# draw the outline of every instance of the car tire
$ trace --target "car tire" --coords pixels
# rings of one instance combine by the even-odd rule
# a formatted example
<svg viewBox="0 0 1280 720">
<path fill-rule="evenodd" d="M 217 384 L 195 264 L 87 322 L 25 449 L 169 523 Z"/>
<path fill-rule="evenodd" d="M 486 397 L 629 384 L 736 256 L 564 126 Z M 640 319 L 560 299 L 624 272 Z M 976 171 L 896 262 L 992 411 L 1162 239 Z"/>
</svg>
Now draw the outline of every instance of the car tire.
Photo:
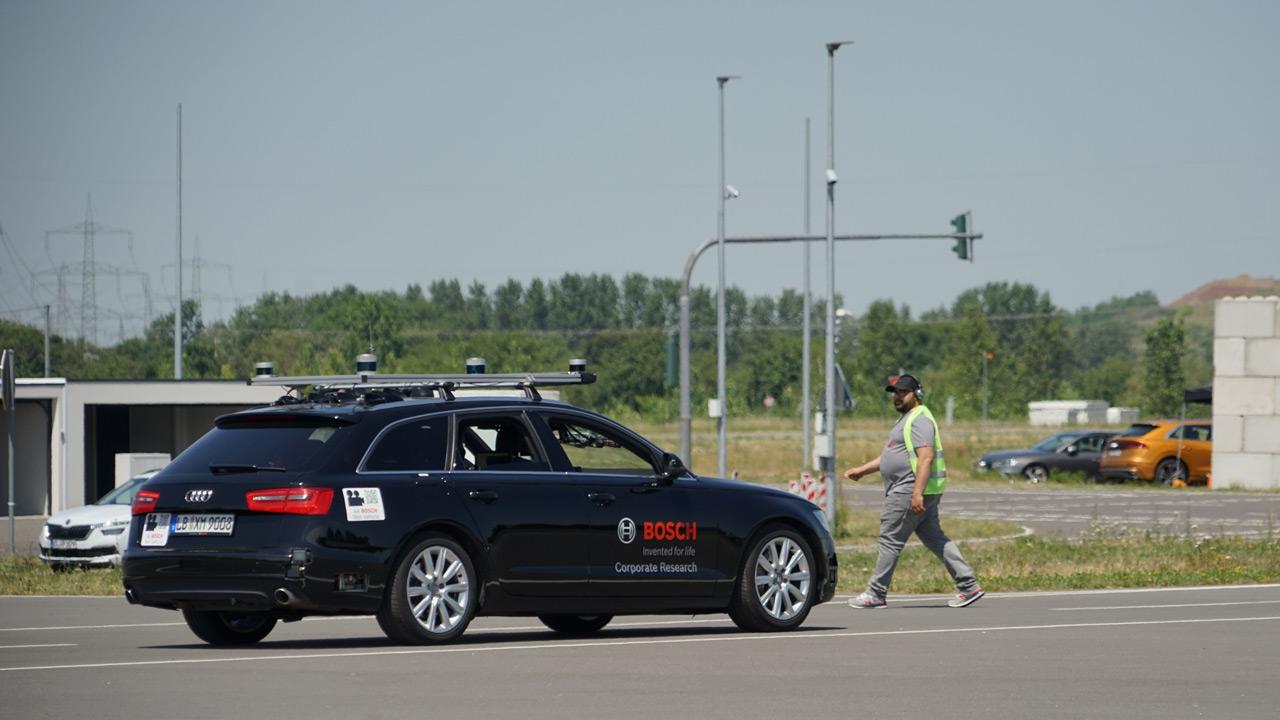
<svg viewBox="0 0 1280 720">
<path fill-rule="evenodd" d="M 613 619 L 613 615 L 539 615 L 538 619 L 545 625 L 552 630 L 565 635 L 588 635 L 597 632 L 603 628 Z"/>
<path fill-rule="evenodd" d="M 1167 458 L 1158 463 L 1155 470 L 1153 479 L 1156 483 L 1168 486 L 1173 484 L 1173 481 L 1177 478 L 1181 478 L 1185 483 L 1187 479 L 1187 468 L 1185 464 L 1175 458 Z"/>
<path fill-rule="evenodd" d="M 275 627 L 277 619 L 261 612 L 242 612 L 204 611 L 185 609 L 182 614 L 188 626 L 197 637 L 212 645 L 251 645 L 264 639 Z"/>
<path fill-rule="evenodd" d="M 1046 481 L 1049 476 L 1048 470 L 1045 466 L 1037 464 L 1033 464 L 1028 466 L 1024 469 L 1022 474 L 1029 482 L 1038 483 Z"/>
<path fill-rule="evenodd" d="M 473 563 L 467 550 L 448 536 L 432 533 L 421 537 L 399 556 L 383 603 L 376 615 L 380 627 L 391 640 L 403 644 L 427 644 L 450 642 L 462 635 L 476 611 L 479 586 Z"/>
<path fill-rule="evenodd" d="M 756 632 L 770 632 L 794 630 L 803 623 L 817 598 L 820 585 L 815 557 L 809 544 L 800 534 L 785 526 L 776 525 L 765 528 L 754 537 L 742 562 L 729 609 L 729 616 L 740 629 Z"/>
</svg>

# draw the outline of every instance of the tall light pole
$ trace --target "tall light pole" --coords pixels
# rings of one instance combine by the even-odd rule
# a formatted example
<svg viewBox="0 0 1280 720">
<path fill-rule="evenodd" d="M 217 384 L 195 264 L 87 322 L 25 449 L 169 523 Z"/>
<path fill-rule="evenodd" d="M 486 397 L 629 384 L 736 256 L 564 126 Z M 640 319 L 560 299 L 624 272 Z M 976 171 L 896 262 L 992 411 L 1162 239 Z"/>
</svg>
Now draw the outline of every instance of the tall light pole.
<svg viewBox="0 0 1280 720">
<path fill-rule="evenodd" d="M 993 357 L 993 353 L 984 350 L 982 361 L 982 396 L 981 419 L 984 424 L 988 418 L 988 363 Z"/>
<path fill-rule="evenodd" d="M 803 245 L 802 362 L 802 392 L 801 415 L 803 432 L 802 449 L 802 469 L 810 467 L 811 459 L 811 329 L 810 244 L 806 241 Z M 811 206 L 810 191 L 810 119 L 806 117 L 805 122 L 804 167 L 804 233 L 807 237 L 811 233 L 810 224 L 810 210 Z"/>
<path fill-rule="evenodd" d="M 834 489 L 839 487 L 836 476 L 836 410 L 834 337 L 835 331 L 835 253 L 834 230 L 834 196 L 837 179 L 834 160 L 834 57 L 836 50 L 850 41 L 839 41 L 825 44 L 828 55 L 828 123 L 826 179 L 827 183 L 826 241 L 827 253 L 827 277 L 826 330 L 824 428 L 828 443 L 827 468 L 823 468 Z M 829 516 L 834 519 L 840 495 L 836 490 L 831 495 L 833 502 L 829 504 Z"/>
<path fill-rule="evenodd" d="M 726 473 L 727 416 L 726 381 L 726 305 L 725 258 L 725 204 L 730 194 L 725 175 L 725 123 L 724 88 L 728 81 L 739 76 L 717 76 L 719 96 L 719 167 L 717 243 L 718 249 L 717 338 L 717 396 L 719 405 L 717 467 L 718 476 L 725 477 Z"/>
<path fill-rule="evenodd" d="M 182 321 L 182 186 L 182 107 L 179 103 L 177 111 L 177 249 L 176 280 L 177 296 L 174 325 L 174 379 L 183 380 Z"/>
</svg>

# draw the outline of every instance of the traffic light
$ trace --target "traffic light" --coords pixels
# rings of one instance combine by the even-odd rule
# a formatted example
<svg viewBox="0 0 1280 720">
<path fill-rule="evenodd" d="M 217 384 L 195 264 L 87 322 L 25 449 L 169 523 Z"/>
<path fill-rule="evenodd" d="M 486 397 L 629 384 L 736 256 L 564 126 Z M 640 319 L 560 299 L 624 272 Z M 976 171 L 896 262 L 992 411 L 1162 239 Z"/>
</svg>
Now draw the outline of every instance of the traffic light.
<svg viewBox="0 0 1280 720">
<path fill-rule="evenodd" d="M 959 259 L 972 261 L 971 244 L 973 238 L 967 237 L 971 233 L 972 223 L 970 211 L 965 213 L 955 216 L 950 222 L 955 230 L 955 234 L 965 236 L 956 238 L 952 251 L 956 253 Z"/>
</svg>

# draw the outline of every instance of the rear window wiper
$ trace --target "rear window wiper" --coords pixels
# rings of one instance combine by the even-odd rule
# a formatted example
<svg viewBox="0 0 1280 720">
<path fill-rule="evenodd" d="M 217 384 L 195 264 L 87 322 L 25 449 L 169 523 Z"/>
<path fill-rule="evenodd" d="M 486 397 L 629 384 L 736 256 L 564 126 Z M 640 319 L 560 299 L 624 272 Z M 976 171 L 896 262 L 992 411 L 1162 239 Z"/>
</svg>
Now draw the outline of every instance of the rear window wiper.
<svg viewBox="0 0 1280 720">
<path fill-rule="evenodd" d="M 216 474 L 244 473 L 263 472 L 286 472 L 287 468 L 276 466 L 264 466 L 252 464 L 231 464 L 209 464 L 210 471 Z"/>
</svg>

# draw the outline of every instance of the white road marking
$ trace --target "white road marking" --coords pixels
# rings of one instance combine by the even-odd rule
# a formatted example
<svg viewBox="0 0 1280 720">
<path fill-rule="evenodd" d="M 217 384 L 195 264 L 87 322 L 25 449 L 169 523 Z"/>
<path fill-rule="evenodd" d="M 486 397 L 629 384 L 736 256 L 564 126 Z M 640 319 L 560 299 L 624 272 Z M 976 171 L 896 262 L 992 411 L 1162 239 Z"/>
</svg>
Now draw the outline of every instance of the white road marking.
<svg viewBox="0 0 1280 720">
<path fill-rule="evenodd" d="M 1280 588 L 1280 583 L 1272 584 L 1261 584 L 1154 588 L 1068 590 L 1062 591 L 988 592 L 985 599 L 1113 594 L 1194 591 L 1211 591 Z M 1 628 L 0 632 L 79 630 L 100 629 L 116 629 L 185 626 L 184 622 L 145 623 Z M 935 602 L 951 598 L 950 594 L 940 595 L 913 595 L 891 596 L 891 603 L 906 603 Z M 611 623 L 609 627 L 615 627 L 714 622 L 724 621 L 724 616 L 716 619 L 618 623 Z M 340 621 L 363 620 L 373 616 L 314 616 L 305 618 L 302 622 Z M 817 606 L 814 610 L 845 609 L 843 602 L 854 595 L 838 594 L 829 603 Z M 543 629 L 543 625 L 511 627 L 479 628 L 471 632 Z"/>
<path fill-rule="evenodd" d="M 71 643 L 60 643 L 56 644 L 37 644 L 15 645 L 0 646 L 0 650 L 11 649 L 38 648 L 57 647 L 72 647 L 77 646 L 77 644 Z"/>
<path fill-rule="evenodd" d="M 1264 584 L 1141 588 L 1088 589 L 1051 591 L 991 592 L 985 594 L 984 599 L 1046 597 L 1092 595 L 1127 594 L 1196 591 L 1214 591 L 1260 589 L 1280 589 L 1280 583 Z M 926 595 L 911 595 L 895 596 L 890 594 L 890 603 L 923 602 L 934 602 L 951 598 L 952 594 Z M 838 606 L 838 602 L 855 596 L 842 594 L 834 597 L 832 603 Z"/>
<path fill-rule="evenodd" d="M 175 623 L 145 623 L 123 624 L 91 625 L 67 626 L 23 627 L 11 628 L 0 628 L 0 632 L 41 631 L 74 630 L 97 629 L 131 628 L 173 626 L 182 626 L 186 623 L 177 622 Z"/>
<path fill-rule="evenodd" d="M 1204 607 L 1272 604 L 1280 604 L 1280 600 L 1258 600 L 1256 601 L 1218 602 L 1206 603 L 1166 604 L 1142 605 L 1104 606 L 1076 607 L 1067 607 L 1051 608 L 1055 611 L 1064 611 L 1117 610 L 1177 608 Z"/>
<path fill-rule="evenodd" d="M 983 626 L 955 628 L 852 632 L 724 635 L 712 637 L 541 643 L 479 647 L 467 645 L 453 647 L 347 652 L 176 659 L 141 661 L 32 666 L 0 667 L 0 672 L 37 671 L 123 667 L 143 667 L 161 665 L 205 664 L 273 660 L 296 660 L 441 654 L 573 649 L 578 648 L 607 648 L 646 645 L 667 645 L 745 641 L 770 642 L 787 640 L 965 633 L 976 633 L 1132 626 L 1280 621 L 1280 615 L 1242 618 L 1200 618 L 1175 620 L 1052 624 L 1009 626 Z"/>
</svg>

